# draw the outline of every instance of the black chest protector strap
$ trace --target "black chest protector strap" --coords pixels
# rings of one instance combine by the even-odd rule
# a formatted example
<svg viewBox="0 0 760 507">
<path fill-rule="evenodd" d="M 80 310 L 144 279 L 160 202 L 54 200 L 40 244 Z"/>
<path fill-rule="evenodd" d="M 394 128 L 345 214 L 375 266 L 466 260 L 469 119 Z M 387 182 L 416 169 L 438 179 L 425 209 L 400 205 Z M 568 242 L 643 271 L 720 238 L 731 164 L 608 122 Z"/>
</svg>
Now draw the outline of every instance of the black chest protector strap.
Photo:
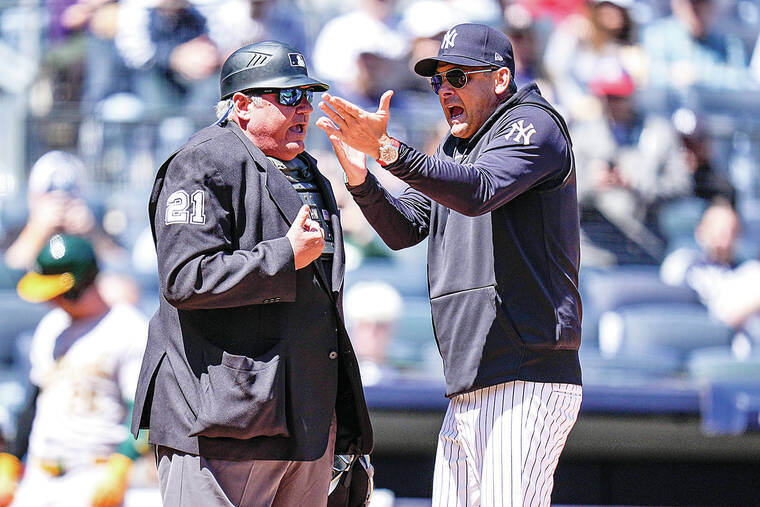
<svg viewBox="0 0 760 507">
<path fill-rule="evenodd" d="M 322 254 L 322 258 L 331 260 L 334 253 L 334 239 L 333 232 L 330 222 L 330 214 L 325 205 L 325 200 L 319 187 L 316 182 L 315 175 L 307 160 L 299 156 L 287 162 L 273 157 L 267 157 L 286 177 L 297 192 L 299 197 L 303 203 L 309 206 L 311 219 L 318 222 L 325 232 L 325 248 Z"/>
</svg>

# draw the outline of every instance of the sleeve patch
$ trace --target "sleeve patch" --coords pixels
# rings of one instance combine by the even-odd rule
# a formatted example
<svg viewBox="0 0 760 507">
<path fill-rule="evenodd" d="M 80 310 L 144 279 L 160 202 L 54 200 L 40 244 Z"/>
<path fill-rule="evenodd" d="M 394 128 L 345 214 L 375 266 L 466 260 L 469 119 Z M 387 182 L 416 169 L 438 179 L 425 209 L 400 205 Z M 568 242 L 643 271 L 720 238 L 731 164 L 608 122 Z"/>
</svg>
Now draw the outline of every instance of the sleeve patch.
<svg viewBox="0 0 760 507">
<path fill-rule="evenodd" d="M 187 224 L 187 223 L 199 225 L 205 224 L 206 220 L 205 211 L 205 194 L 203 190 L 196 190 L 190 196 L 185 190 L 177 190 L 171 194 L 167 200 L 165 216 L 165 225 L 178 224 Z"/>
<path fill-rule="evenodd" d="M 523 145 L 529 145 L 531 137 L 536 133 L 533 123 L 529 123 L 526 127 L 524 123 L 526 121 L 522 119 L 510 124 L 511 128 L 505 136 L 506 141 L 512 140 L 517 143 L 522 142 Z"/>
</svg>

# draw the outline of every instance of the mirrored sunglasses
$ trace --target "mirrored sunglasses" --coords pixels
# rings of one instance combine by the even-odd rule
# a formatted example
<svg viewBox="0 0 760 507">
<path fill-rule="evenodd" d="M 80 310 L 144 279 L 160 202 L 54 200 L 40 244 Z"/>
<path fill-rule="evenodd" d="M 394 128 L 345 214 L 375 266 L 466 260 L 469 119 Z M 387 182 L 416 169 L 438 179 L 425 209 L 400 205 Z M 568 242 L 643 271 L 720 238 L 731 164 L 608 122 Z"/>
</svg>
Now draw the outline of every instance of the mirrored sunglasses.
<svg viewBox="0 0 760 507">
<path fill-rule="evenodd" d="M 458 68 L 454 68 L 442 73 L 433 75 L 430 79 L 431 85 L 435 93 L 438 94 L 443 82 L 444 78 L 450 83 L 452 87 L 458 89 L 464 87 L 468 81 L 467 74 L 490 72 L 496 70 L 492 68 L 467 71 Z"/>
<path fill-rule="evenodd" d="M 277 98 L 277 102 L 281 105 L 290 107 L 299 105 L 305 97 L 308 102 L 312 104 L 313 96 L 313 91 L 311 90 L 299 88 L 288 88 L 286 89 L 275 89 L 253 90 L 252 93 L 260 95 L 270 93 L 274 93 Z"/>
</svg>

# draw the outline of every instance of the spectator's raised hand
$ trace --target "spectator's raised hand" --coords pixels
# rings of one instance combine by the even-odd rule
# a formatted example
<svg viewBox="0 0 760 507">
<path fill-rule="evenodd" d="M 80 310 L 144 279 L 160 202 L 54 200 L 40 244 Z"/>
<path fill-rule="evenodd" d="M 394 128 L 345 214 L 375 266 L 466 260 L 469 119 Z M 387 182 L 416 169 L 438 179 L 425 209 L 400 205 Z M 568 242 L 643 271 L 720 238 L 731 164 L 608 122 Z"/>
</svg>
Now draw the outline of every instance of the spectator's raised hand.
<svg viewBox="0 0 760 507">
<path fill-rule="evenodd" d="M 199 36 L 175 47 L 170 56 L 169 63 L 170 67 L 182 77 L 190 81 L 196 81 L 207 77 L 216 71 L 219 63 L 219 57 L 217 48 L 206 36 Z"/>
<path fill-rule="evenodd" d="M 85 235 L 90 233 L 94 226 L 94 216 L 84 201 L 80 199 L 72 199 L 67 202 L 66 207 L 66 211 L 63 218 L 62 229 L 69 234 L 80 235 Z"/>
<path fill-rule="evenodd" d="M 30 213 L 27 226 L 36 230 L 40 236 L 47 237 L 62 229 L 64 223 L 68 199 L 66 195 L 61 192 L 49 192 L 36 198 L 33 206 L 30 206 Z"/>
</svg>

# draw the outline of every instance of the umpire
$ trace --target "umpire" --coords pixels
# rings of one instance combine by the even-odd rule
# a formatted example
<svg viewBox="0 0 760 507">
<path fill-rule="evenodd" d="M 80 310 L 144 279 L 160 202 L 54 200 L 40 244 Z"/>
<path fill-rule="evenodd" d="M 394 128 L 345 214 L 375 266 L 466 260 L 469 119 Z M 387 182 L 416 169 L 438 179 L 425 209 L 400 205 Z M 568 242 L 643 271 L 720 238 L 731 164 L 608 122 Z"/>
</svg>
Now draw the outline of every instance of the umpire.
<svg viewBox="0 0 760 507">
<path fill-rule="evenodd" d="M 449 406 L 439 436 L 433 485 L 433 505 L 549 505 L 557 460 L 578 414 L 582 395 L 579 359 L 581 304 L 578 290 L 579 230 L 574 161 L 566 123 L 532 83 L 517 90 L 514 80 L 514 61 L 511 43 L 503 33 L 483 25 L 459 24 L 445 33 L 437 57 L 423 59 L 414 66 L 418 74 L 429 77 L 451 129 L 432 157 L 387 136 L 391 90 L 382 95 L 378 111 L 370 114 L 342 99 L 324 94 L 320 107 L 327 115 L 316 122 L 328 135 L 346 173 L 349 190 L 374 228 L 391 248 L 401 249 L 428 239 L 428 277 L 433 324 L 444 366 Z M 390 195 L 366 169 L 364 153 L 378 160 L 379 164 L 411 186 L 398 199 Z"/>
<path fill-rule="evenodd" d="M 150 322 L 149 338 L 136 393 L 132 431 L 148 427 L 150 443 L 155 444 L 163 505 L 178 506 L 261 506 L 326 505 L 334 454 L 367 454 L 372 448 L 372 434 L 355 356 L 344 327 L 341 305 L 344 256 L 338 210 L 330 186 L 304 148 L 313 91 L 325 91 L 328 86 L 308 76 L 304 57 L 295 47 L 268 40 L 240 48 L 227 59 L 221 71 L 220 121 L 197 133 L 159 168 L 150 199 L 149 216 L 157 251 L 161 298 L 159 309 Z"/>
</svg>

